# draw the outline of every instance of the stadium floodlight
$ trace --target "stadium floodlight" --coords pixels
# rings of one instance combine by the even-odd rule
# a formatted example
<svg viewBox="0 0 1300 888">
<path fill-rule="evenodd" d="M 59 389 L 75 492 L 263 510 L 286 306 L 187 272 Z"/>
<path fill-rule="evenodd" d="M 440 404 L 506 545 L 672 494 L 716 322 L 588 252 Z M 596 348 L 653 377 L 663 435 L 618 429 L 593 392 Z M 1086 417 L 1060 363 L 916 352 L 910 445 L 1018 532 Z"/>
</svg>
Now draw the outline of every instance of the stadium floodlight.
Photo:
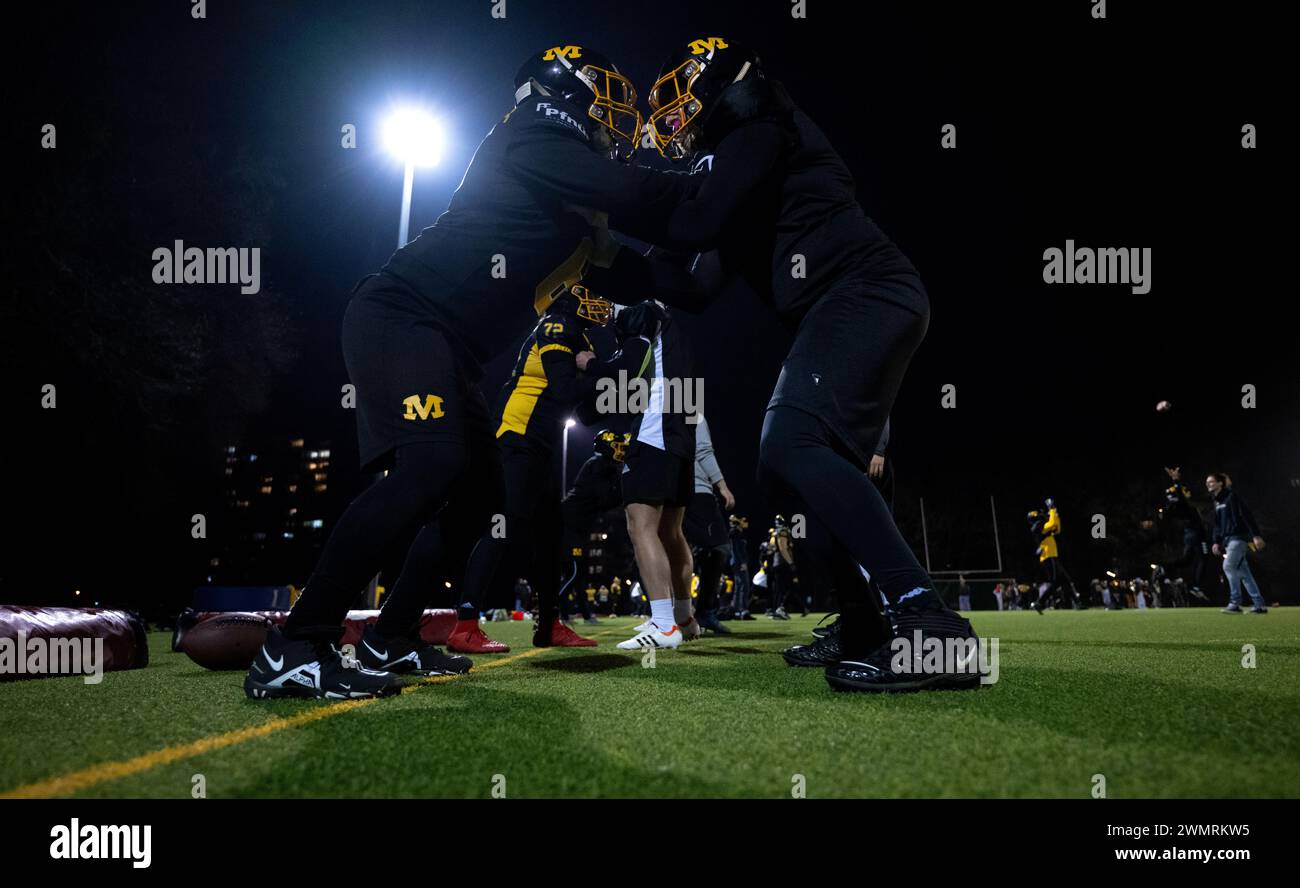
<svg viewBox="0 0 1300 888">
<path fill-rule="evenodd" d="M 565 422 L 565 428 L 570 429 L 576 426 L 576 420 L 572 418 L 568 418 Z"/>
<path fill-rule="evenodd" d="M 444 137 L 441 125 L 430 113 L 415 107 L 403 107 L 392 111 L 384 123 L 383 138 L 385 147 L 396 159 L 408 166 L 434 166 L 440 162 L 444 146 Z"/>
<path fill-rule="evenodd" d="M 402 206 L 399 227 L 398 248 L 407 244 L 414 171 L 417 166 L 434 166 L 440 161 L 445 145 L 443 130 L 437 119 L 426 111 L 413 107 L 402 107 L 391 112 L 383 125 L 383 141 L 389 153 L 405 165 Z"/>
</svg>

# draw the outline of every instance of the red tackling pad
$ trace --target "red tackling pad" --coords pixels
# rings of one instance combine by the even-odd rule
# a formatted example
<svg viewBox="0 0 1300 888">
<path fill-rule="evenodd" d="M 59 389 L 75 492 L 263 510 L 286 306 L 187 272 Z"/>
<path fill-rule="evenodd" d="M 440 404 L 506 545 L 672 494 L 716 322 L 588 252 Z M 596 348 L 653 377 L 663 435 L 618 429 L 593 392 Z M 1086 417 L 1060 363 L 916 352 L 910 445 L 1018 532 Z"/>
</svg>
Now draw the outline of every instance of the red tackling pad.
<svg viewBox="0 0 1300 888">
<path fill-rule="evenodd" d="M 0 605 L 0 638 L 11 639 L 16 645 L 21 636 L 26 639 L 103 639 L 103 672 L 140 668 L 149 664 L 146 629 L 142 619 L 127 611 L 96 608 L 77 608 Z M 0 671 L 0 681 L 41 676 Z"/>
</svg>

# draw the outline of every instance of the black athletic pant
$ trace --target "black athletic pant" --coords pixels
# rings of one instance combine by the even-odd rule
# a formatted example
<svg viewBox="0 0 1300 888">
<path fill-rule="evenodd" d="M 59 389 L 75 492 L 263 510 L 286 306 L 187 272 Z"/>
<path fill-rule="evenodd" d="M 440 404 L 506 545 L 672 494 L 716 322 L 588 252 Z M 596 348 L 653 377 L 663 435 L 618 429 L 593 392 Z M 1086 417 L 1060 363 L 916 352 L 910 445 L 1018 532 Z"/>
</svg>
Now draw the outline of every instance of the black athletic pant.
<svg viewBox="0 0 1300 888">
<path fill-rule="evenodd" d="M 559 485 L 556 479 L 554 454 L 550 448 L 533 443 L 512 432 L 497 439 L 501 454 L 505 484 L 504 522 L 495 522 L 479 540 L 469 560 L 460 617 L 469 620 L 488 608 L 494 590 L 507 580 L 511 588 L 518 577 L 527 576 L 531 582 L 540 614 L 539 625 L 548 626 L 556 617 L 560 563 L 558 559 L 562 524 Z"/>
<path fill-rule="evenodd" d="M 769 597 L 769 610 L 774 611 L 784 607 L 792 584 L 793 572 L 789 565 L 771 566 L 766 572 Z"/>
<path fill-rule="evenodd" d="M 727 548 L 714 548 L 700 551 L 694 558 L 699 577 L 698 595 L 696 607 L 699 612 L 706 613 L 717 609 L 718 588 L 719 589 L 728 554 Z"/>
<path fill-rule="evenodd" d="M 845 547 L 837 541 L 829 529 L 814 519 L 809 519 L 806 538 L 800 542 L 800 566 L 805 578 L 812 578 L 817 587 L 833 589 L 837 608 L 843 617 L 847 612 L 852 629 L 860 634 L 860 638 L 853 639 L 855 647 L 873 649 L 889 640 L 889 623 L 883 616 L 879 590 L 863 575 L 859 566 Z"/>
<path fill-rule="evenodd" d="M 1184 531 L 1182 553 L 1178 559 L 1169 563 L 1166 568 L 1171 574 L 1177 569 L 1187 568 L 1184 572 L 1184 578 L 1192 588 L 1201 589 L 1202 585 L 1204 566 L 1207 561 L 1206 554 L 1206 546 L 1203 536 L 1192 530 Z"/>
<path fill-rule="evenodd" d="M 769 406 L 764 422 L 760 446 L 761 469 L 795 492 L 818 522 L 825 526 L 856 564 L 864 566 L 892 605 L 918 589 L 933 590 L 932 582 L 895 525 L 888 505 L 874 484 L 818 417 L 791 406 Z"/>
<path fill-rule="evenodd" d="M 411 442 L 396 447 L 392 470 L 351 502 L 332 531 L 315 569 L 284 625 L 289 637 L 335 639 L 341 636 L 343 621 L 354 598 L 392 557 L 395 546 L 412 539 L 398 580 L 386 599 L 381 620 L 388 635 L 412 632 L 433 592 L 433 578 L 439 563 L 460 548 L 455 542 L 457 533 L 479 533 L 503 494 L 498 456 L 481 453 L 458 442 Z"/>
<path fill-rule="evenodd" d="M 699 577 L 698 596 L 695 610 L 701 613 L 706 613 L 717 608 L 717 593 L 731 549 L 726 522 L 719 507 L 716 496 L 711 492 L 695 491 L 684 514 L 683 531 L 688 542 L 693 548 L 694 563 Z"/>
<path fill-rule="evenodd" d="M 1040 596 L 1040 604 L 1042 597 L 1053 596 L 1058 598 L 1060 604 L 1073 603 L 1077 598 L 1076 590 L 1071 577 L 1060 564 L 1058 557 L 1049 557 L 1043 563 L 1045 581 L 1049 584 L 1046 596 Z"/>
</svg>

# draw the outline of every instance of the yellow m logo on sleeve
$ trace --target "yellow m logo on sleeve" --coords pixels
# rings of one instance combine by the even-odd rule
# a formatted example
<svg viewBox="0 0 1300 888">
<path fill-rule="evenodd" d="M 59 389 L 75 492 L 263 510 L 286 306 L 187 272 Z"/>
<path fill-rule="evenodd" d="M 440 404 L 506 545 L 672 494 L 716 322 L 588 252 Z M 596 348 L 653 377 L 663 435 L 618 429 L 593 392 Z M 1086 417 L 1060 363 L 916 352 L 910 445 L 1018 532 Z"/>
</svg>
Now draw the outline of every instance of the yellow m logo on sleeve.
<svg viewBox="0 0 1300 888">
<path fill-rule="evenodd" d="M 440 418 L 444 416 L 443 403 L 443 398 L 433 395 L 426 395 L 423 400 L 417 395 L 413 395 L 404 399 L 402 403 L 405 407 L 404 420 Z"/>
<path fill-rule="evenodd" d="M 723 38 L 717 37 L 709 37 L 690 41 L 689 46 L 693 55 L 700 55 L 709 53 L 716 49 L 724 49 L 729 47 Z"/>
<path fill-rule="evenodd" d="M 576 59 L 581 57 L 581 47 L 572 45 L 567 45 L 562 47 L 553 47 L 547 50 L 543 55 L 544 60 L 551 61 L 560 58 Z"/>
</svg>

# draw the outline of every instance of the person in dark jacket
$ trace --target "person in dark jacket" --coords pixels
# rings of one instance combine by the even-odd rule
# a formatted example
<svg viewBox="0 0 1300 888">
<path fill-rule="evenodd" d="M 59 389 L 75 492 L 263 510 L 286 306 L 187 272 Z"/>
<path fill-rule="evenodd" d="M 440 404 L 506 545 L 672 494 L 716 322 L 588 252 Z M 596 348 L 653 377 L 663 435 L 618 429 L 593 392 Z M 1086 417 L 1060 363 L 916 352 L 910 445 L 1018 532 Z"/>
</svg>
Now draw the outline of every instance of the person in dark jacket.
<svg viewBox="0 0 1300 888">
<path fill-rule="evenodd" d="M 915 632 L 940 643 L 975 640 L 969 621 L 947 608 L 894 522 L 884 498 L 866 473 L 910 360 L 929 326 L 929 300 L 914 265 L 858 205 L 852 176 L 819 127 L 794 104 L 782 86 L 768 77 L 755 53 L 723 37 L 696 38 L 670 57 L 649 95 L 648 126 L 657 147 L 670 159 L 712 158 L 698 193 L 676 206 L 661 233 L 642 225 L 642 238 L 673 251 L 716 252 L 724 282 L 739 278 L 795 335 L 767 409 L 760 440 L 760 468 L 774 484 L 791 490 L 832 533 L 847 557 L 868 571 L 889 603 L 893 620 L 890 633 L 912 645 Z M 956 664 L 921 676 L 896 672 L 892 640 L 878 644 L 883 620 L 879 601 L 861 587 L 842 606 L 843 663 L 827 667 L 826 680 L 836 690 L 873 691 L 979 687 L 978 676 Z M 609 267 L 610 274 L 653 279 L 648 260 L 631 250 L 621 250 Z M 610 226 L 622 229 L 620 212 L 610 213 Z M 593 283 L 608 292 L 626 291 Z"/>
<path fill-rule="evenodd" d="M 562 618 L 568 618 L 570 595 L 577 593 L 576 604 L 589 620 L 594 619 L 588 608 L 582 586 L 588 577 L 587 554 L 591 530 L 600 515 L 622 505 L 621 476 L 629 437 L 604 428 L 596 434 L 593 443 L 593 455 L 581 466 L 571 487 L 564 495 L 562 502 L 564 567 L 559 596 Z"/>
<path fill-rule="evenodd" d="M 1241 614 L 1241 590 L 1244 585 L 1254 604 L 1251 614 L 1267 614 L 1264 600 L 1246 557 L 1252 545 L 1256 552 L 1264 550 L 1265 542 L 1250 511 L 1233 489 L 1230 478 L 1225 473 L 1213 473 L 1206 477 L 1206 488 L 1215 502 L 1215 511 L 1212 552 L 1224 558 L 1223 569 L 1229 585 L 1229 604 L 1222 612 L 1230 614 Z"/>
<path fill-rule="evenodd" d="M 504 480 L 490 413 L 478 384 L 484 364 L 519 342 L 559 296 L 571 292 L 589 266 L 613 262 L 606 229 L 595 222 L 614 212 L 646 224 L 670 211 L 697 187 L 700 179 L 627 164 L 641 129 L 634 88 L 611 61 L 589 47 L 567 42 L 530 56 L 515 75 L 512 107 L 481 141 L 445 213 L 356 288 L 343 321 L 343 354 L 355 396 L 362 471 L 388 473 L 352 502 L 339 520 L 282 630 L 273 629 L 244 681 L 250 698 L 290 696 L 353 698 L 396 694 L 402 686 L 397 674 L 461 674 L 471 667 L 466 657 L 450 657 L 419 640 L 417 623 L 429 596 L 427 565 L 451 558 L 446 533 L 486 533 L 504 501 Z M 377 621 L 356 646 L 356 669 L 336 649 L 349 605 L 383 565 L 400 556 L 393 548 L 408 549 L 401 571 Z"/>
</svg>

